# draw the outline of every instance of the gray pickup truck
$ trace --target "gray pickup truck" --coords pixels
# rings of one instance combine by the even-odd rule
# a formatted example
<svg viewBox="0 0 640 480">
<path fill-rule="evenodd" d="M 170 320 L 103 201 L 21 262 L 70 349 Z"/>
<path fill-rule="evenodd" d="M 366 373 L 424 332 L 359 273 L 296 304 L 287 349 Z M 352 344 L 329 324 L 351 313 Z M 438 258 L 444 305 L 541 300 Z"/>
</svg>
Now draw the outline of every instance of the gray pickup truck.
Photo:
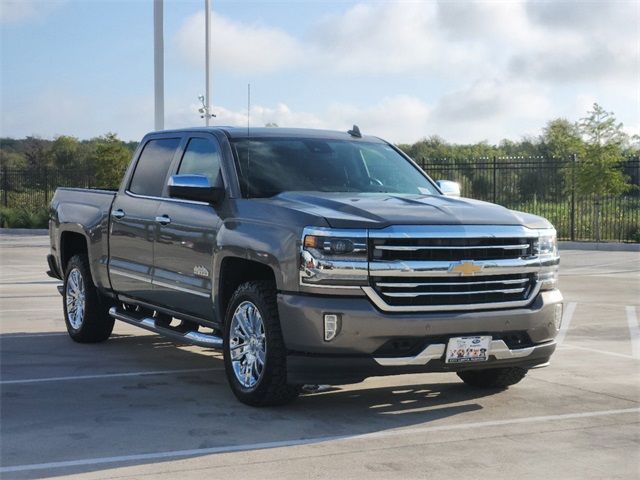
<svg viewBox="0 0 640 480">
<path fill-rule="evenodd" d="M 559 261 L 555 230 L 546 219 L 488 203 L 447 195 L 450 184 L 434 182 L 398 148 L 380 139 L 361 135 L 357 127 L 347 132 L 273 128 L 246 129 L 219 127 L 155 132 L 143 137 L 118 191 L 59 188 L 51 202 L 49 275 L 61 279 L 65 325 L 76 342 L 100 342 L 110 337 L 115 319 L 164 335 L 182 343 L 222 349 L 228 382 L 239 400 L 250 405 L 284 404 L 297 396 L 305 384 L 341 384 L 357 382 L 371 376 L 426 372 L 455 372 L 468 385 L 481 388 L 505 388 L 522 380 L 529 369 L 548 365 L 562 318 L 562 295 L 556 287 Z"/>
</svg>

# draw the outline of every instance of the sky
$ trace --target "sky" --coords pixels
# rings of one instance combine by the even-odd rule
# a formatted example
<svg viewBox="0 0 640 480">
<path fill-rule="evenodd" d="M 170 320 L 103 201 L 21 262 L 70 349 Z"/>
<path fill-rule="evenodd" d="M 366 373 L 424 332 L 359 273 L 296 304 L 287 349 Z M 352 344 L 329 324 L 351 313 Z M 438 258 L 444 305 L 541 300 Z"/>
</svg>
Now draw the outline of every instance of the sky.
<svg viewBox="0 0 640 480">
<path fill-rule="evenodd" d="M 640 1 L 367 1 L 274 1 L 212 0 L 212 64 L 214 125 L 247 125 L 247 84 L 251 84 L 251 126 L 275 123 L 282 127 L 307 127 L 346 130 L 356 123 L 364 133 L 380 136 L 394 143 L 409 143 L 434 134 L 456 143 L 492 142 L 538 135 L 549 120 L 560 116 L 574 121 L 584 116 L 594 102 L 615 113 L 629 134 L 640 133 Z M 86 139 L 113 131 L 126 140 L 137 140 L 153 128 L 153 1 L 147 0 L 0 0 L 0 136 L 21 137 L 32 135 L 49 138 L 64 134 Z M 197 112 L 199 95 L 204 93 L 204 0 L 165 0 L 165 129 L 205 124 Z"/>
</svg>

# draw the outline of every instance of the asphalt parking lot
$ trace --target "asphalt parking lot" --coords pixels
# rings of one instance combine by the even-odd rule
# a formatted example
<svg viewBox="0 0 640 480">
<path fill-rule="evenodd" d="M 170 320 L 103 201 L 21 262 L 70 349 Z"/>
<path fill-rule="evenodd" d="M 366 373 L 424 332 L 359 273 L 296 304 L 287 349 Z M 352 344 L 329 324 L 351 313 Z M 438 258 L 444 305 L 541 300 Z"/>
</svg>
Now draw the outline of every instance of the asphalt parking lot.
<svg viewBox="0 0 640 480">
<path fill-rule="evenodd" d="M 117 322 L 112 339 L 100 345 L 79 345 L 66 336 L 57 282 L 45 275 L 48 237 L 4 235 L 0 237 L 0 390 L 1 396 L 0 477 L 5 478 L 35 478 L 63 476 L 87 478 L 279 478 L 351 478 L 386 479 L 487 478 L 638 479 L 640 473 L 640 252 L 562 251 L 561 288 L 565 297 L 565 315 L 558 348 L 550 367 L 531 371 L 526 380 L 503 393 L 470 390 L 453 374 L 430 374 L 370 379 L 363 383 L 306 395 L 287 407 L 254 410 L 237 402 L 226 385 L 220 354 L 200 348 L 180 346 L 136 328 Z"/>
</svg>

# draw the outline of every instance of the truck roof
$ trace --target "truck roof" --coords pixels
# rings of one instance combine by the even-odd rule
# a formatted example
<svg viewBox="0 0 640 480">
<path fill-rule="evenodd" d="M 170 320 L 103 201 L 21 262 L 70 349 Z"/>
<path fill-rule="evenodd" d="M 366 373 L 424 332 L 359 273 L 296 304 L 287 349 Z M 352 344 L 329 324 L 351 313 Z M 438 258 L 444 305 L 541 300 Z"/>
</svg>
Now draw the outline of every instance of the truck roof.
<svg viewBox="0 0 640 480">
<path fill-rule="evenodd" d="M 380 143 L 386 143 L 378 137 L 363 135 L 361 138 L 350 135 L 347 131 L 338 131 L 318 129 L 300 128 L 262 127 L 250 128 L 249 130 L 245 127 L 219 126 L 213 126 L 211 127 L 198 127 L 168 130 L 154 133 L 185 132 L 190 131 L 221 131 L 233 139 L 238 139 L 250 137 L 269 137 L 273 138 L 280 137 L 289 137 L 312 138 L 331 140 L 353 140 Z"/>
</svg>

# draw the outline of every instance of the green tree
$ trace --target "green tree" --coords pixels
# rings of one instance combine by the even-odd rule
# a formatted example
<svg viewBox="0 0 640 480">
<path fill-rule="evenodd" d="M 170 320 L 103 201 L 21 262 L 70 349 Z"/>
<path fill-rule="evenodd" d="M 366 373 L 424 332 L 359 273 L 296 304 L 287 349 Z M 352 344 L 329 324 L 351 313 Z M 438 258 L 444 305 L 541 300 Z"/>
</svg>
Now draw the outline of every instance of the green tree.
<svg viewBox="0 0 640 480">
<path fill-rule="evenodd" d="M 577 124 L 561 117 L 556 119 L 549 121 L 543 130 L 543 134 L 540 138 L 541 150 L 541 154 L 547 158 L 547 167 L 549 172 L 559 174 L 546 177 L 557 181 L 557 188 L 564 190 L 568 195 L 576 191 L 576 167 L 575 162 L 577 158 L 583 158 L 585 151 L 585 144 L 582 138 Z M 548 178 L 543 181 L 547 182 Z"/>
<path fill-rule="evenodd" d="M 613 113 L 605 110 L 595 102 L 591 110 L 586 117 L 582 118 L 578 124 L 579 130 L 585 142 L 584 156 L 576 166 L 576 188 L 578 193 L 593 198 L 595 206 L 594 229 L 596 242 L 600 240 L 601 201 L 604 196 L 613 195 L 619 195 L 630 189 L 630 185 L 626 176 L 620 168 L 620 163 L 623 159 L 624 148 L 629 139 L 622 129 L 623 125 L 617 121 Z"/>
<path fill-rule="evenodd" d="M 23 153 L 26 159 L 26 162 L 29 169 L 35 169 L 47 166 L 50 160 L 51 142 L 37 137 L 29 136 L 24 139 L 22 147 Z"/>
<path fill-rule="evenodd" d="M 5 168 L 11 169 L 14 168 L 18 169 L 22 169 L 27 167 L 27 161 L 24 156 L 14 152 L 8 151 L 0 147 L 0 167 L 4 169 Z"/>
<path fill-rule="evenodd" d="M 77 168 L 82 166 L 84 159 L 81 150 L 81 144 L 77 138 L 69 136 L 62 135 L 57 137 L 51 145 L 50 151 L 50 155 L 52 166 L 56 168 L 62 169 Z"/>
<path fill-rule="evenodd" d="M 96 186 L 103 188 L 117 188 L 121 181 L 131 157 L 131 152 L 125 143 L 119 139 L 115 133 L 110 132 L 105 135 L 94 140 L 94 149 L 91 156 L 91 163 L 94 169 L 95 173 Z"/>
<path fill-rule="evenodd" d="M 582 157 L 585 149 L 585 145 L 581 137 L 580 131 L 577 125 L 564 118 L 558 118 L 548 122 L 543 131 L 543 135 L 541 139 L 546 154 L 559 159 L 566 160 L 575 155 Z"/>
</svg>

